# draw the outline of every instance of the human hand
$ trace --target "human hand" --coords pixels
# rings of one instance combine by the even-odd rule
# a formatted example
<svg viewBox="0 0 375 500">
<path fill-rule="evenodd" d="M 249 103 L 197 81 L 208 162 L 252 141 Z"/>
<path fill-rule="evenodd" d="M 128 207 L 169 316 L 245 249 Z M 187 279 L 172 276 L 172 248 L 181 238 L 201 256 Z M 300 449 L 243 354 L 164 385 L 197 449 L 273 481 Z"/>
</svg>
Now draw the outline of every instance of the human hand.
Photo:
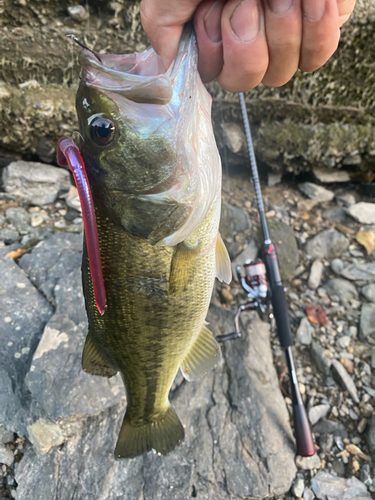
<svg viewBox="0 0 375 500">
<path fill-rule="evenodd" d="M 198 68 L 203 81 L 208 82 L 216 78 L 225 89 L 232 92 L 247 91 L 256 86 L 261 82 L 269 86 L 278 87 L 288 82 L 298 69 L 308 72 L 319 68 L 330 58 L 337 48 L 342 24 L 346 22 L 354 8 L 355 0 L 198 0 L 142 0 L 140 7 L 143 27 L 157 53 L 161 56 L 166 67 L 172 63 L 176 52 L 184 24 L 190 19 L 194 18 L 194 22 L 199 54 Z"/>
</svg>

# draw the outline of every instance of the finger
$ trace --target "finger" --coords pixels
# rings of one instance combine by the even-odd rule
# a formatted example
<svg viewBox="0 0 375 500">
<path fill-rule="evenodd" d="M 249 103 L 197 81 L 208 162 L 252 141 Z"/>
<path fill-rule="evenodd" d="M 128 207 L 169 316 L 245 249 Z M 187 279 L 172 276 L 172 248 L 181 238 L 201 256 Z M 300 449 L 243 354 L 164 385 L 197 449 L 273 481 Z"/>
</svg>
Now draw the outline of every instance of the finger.
<svg viewBox="0 0 375 500">
<path fill-rule="evenodd" d="M 168 68 L 173 61 L 178 47 L 184 24 L 192 17 L 201 0 L 179 0 L 177 3 L 176 0 L 142 0 L 140 7 L 141 20 L 143 28 L 147 35 L 154 50 L 162 57 L 165 67 Z"/>
<path fill-rule="evenodd" d="M 339 27 L 341 27 L 348 19 L 353 11 L 355 6 L 356 0 L 337 0 L 338 9 L 339 17 Z"/>
<path fill-rule="evenodd" d="M 310 72 L 322 66 L 331 56 L 337 48 L 339 37 L 339 25 L 337 0 L 302 0 L 303 18 L 303 29 L 302 44 L 299 67 L 303 71 Z"/>
<path fill-rule="evenodd" d="M 228 91 L 236 92 L 249 90 L 259 84 L 263 78 L 268 66 L 268 51 L 264 28 L 264 18 L 262 5 L 260 0 L 229 0 L 224 7 L 222 17 L 222 36 L 224 65 L 217 78 L 220 84 Z"/>
<path fill-rule="evenodd" d="M 275 87 L 283 85 L 290 80 L 297 70 L 299 62 L 302 37 L 302 24 L 300 0 L 269 0 L 265 2 L 265 29 L 269 53 L 269 65 L 266 73 L 263 79 L 264 84 Z"/>
<path fill-rule="evenodd" d="M 221 70 L 223 66 L 223 57 L 221 27 L 221 18 L 225 0 L 211 0 L 201 3 L 197 10 L 194 17 L 194 23 L 198 47 L 198 70 L 204 83 L 214 80 Z"/>
</svg>

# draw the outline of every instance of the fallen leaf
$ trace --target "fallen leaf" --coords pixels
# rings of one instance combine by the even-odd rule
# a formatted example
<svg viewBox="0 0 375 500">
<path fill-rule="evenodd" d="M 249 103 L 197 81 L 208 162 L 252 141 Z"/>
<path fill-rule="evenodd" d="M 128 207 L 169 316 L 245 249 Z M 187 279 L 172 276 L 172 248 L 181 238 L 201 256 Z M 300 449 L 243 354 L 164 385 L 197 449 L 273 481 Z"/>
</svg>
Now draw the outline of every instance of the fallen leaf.
<svg viewBox="0 0 375 500">
<path fill-rule="evenodd" d="M 344 224 L 337 223 L 335 227 L 336 227 L 337 231 L 338 230 L 344 234 L 355 234 L 355 230 L 353 230 L 353 229 L 343 225 Z"/>
<path fill-rule="evenodd" d="M 24 249 L 20 248 L 18 249 L 10 252 L 5 255 L 15 259 L 19 257 L 28 251 L 30 250 L 28 249 Z"/>
<path fill-rule="evenodd" d="M 348 451 L 353 455 L 355 455 L 365 460 L 370 461 L 371 461 L 371 457 L 362 452 L 359 447 L 353 444 L 349 444 L 345 447 L 347 451 Z"/>
<path fill-rule="evenodd" d="M 375 234 L 373 231 L 369 231 L 361 230 L 356 234 L 356 238 L 357 242 L 364 246 L 368 255 L 371 255 L 375 249 Z"/>
<path fill-rule="evenodd" d="M 309 321 L 316 324 L 325 325 L 328 323 L 328 319 L 325 312 L 321 306 L 316 305 L 312 303 L 311 303 L 306 306 L 306 311 Z"/>
</svg>

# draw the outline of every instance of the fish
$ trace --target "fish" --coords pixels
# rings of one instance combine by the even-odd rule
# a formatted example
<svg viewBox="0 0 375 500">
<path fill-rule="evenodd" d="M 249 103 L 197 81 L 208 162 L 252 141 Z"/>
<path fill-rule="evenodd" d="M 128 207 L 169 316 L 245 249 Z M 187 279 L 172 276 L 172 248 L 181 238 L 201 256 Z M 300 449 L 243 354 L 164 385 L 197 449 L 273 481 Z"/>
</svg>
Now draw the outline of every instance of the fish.
<svg viewBox="0 0 375 500">
<path fill-rule="evenodd" d="M 185 26 L 174 63 L 166 71 L 160 58 L 151 47 L 140 53 L 122 55 L 99 54 L 85 48 L 80 55 L 81 79 L 76 98 L 76 104 L 81 140 L 80 149 L 88 179 L 88 188 L 92 200 L 100 254 L 101 276 L 105 291 L 105 306 L 98 307 L 95 285 L 97 271 L 90 256 L 91 235 L 85 231 L 82 268 L 83 287 L 89 326 L 82 357 L 82 367 L 88 374 L 111 377 L 120 372 L 126 389 L 127 407 L 114 453 L 117 458 L 132 458 L 153 450 L 165 456 L 184 439 L 184 428 L 169 400 L 169 392 L 179 369 L 188 381 L 196 380 L 214 368 L 220 359 L 220 347 L 205 322 L 215 278 L 230 283 L 231 269 L 228 253 L 218 231 L 221 208 L 221 164 L 211 124 L 211 98 L 202 83 L 197 68 L 197 44 L 192 27 Z"/>
</svg>

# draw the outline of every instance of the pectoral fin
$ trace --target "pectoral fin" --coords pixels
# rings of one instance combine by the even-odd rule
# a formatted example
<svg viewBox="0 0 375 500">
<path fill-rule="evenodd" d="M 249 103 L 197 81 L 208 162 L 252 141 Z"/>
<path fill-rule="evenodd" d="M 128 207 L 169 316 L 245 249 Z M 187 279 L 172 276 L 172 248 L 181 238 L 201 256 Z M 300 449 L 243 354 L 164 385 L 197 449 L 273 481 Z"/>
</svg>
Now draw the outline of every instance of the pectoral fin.
<svg viewBox="0 0 375 500">
<path fill-rule="evenodd" d="M 182 363 L 180 368 L 183 375 L 188 381 L 193 381 L 205 375 L 217 366 L 221 356 L 221 351 L 219 345 L 210 331 L 206 326 L 204 326 L 189 351 Z"/>
<path fill-rule="evenodd" d="M 216 247 L 216 275 L 219 281 L 223 281 L 229 284 L 232 279 L 232 274 L 230 258 L 228 252 L 219 232 L 217 236 Z"/>
<path fill-rule="evenodd" d="M 109 377 L 116 375 L 117 371 L 106 362 L 98 351 L 91 338 L 90 331 L 87 335 L 82 357 L 82 367 L 84 371 L 92 375 L 96 375 L 111 378 Z"/>
</svg>

